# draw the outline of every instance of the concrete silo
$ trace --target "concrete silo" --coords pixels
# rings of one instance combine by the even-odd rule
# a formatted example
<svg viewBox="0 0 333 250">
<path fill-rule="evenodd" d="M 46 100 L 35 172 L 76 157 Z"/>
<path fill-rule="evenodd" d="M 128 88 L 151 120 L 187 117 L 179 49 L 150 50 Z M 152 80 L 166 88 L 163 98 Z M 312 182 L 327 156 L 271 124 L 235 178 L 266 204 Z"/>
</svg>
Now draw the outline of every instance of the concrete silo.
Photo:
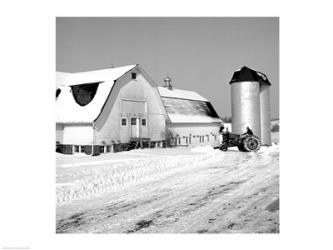
<svg viewBox="0 0 333 250">
<path fill-rule="evenodd" d="M 232 117 L 232 132 L 236 134 L 241 134 L 246 132 L 246 127 L 250 127 L 254 134 L 261 138 L 262 145 L 271 145 L 270 126 L 270 111 L 269 88 L 270 84 L 266 76 L 263 74 L 246 67 L 242 67 L 241 70 L 234 72 L 233 76 L 230 82 L 231 86 Z"/>
<path fill-rule="evenodd" d="M 270 105 L 270 94 L 269 89 L 270 85 L 268 84 L 262 83 L 260 89 L 260 101 L 261 121 L 261 144 L 264 145 L 270 146 L 271 144 L 271 126 Z"/>
</svg>

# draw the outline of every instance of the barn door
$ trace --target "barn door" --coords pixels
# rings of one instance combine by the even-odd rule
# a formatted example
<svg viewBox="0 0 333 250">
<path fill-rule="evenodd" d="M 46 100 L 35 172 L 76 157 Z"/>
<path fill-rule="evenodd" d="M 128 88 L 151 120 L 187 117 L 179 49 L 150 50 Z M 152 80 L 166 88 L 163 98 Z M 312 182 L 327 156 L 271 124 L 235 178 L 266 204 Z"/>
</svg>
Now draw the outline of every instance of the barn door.
<svg viewBox="0 0 333 250">
<path fill-rule="evenodd" d="M 140 120 L 138 116 L 132 116 L 130 117 L 131 137 L 134 138 L 140 138 Z"/>
<path fill-rule="evenodd" d="M 131 133 L 131 137 L 134 138 L 148 138 L 147 118 L 144 116 L 131 116 L 130 119 Z"/>
<path fill-rule="evenodd" d="M 126 115 L 129 119 L 129 128 L 130 138 L 148 138 L 148 123 L 147 108 L 147 104 L 145 101 L 135 100 L 127 100 L 123 99 L 122 101 L 121 110 L 122 115 Z"/>
</svg>

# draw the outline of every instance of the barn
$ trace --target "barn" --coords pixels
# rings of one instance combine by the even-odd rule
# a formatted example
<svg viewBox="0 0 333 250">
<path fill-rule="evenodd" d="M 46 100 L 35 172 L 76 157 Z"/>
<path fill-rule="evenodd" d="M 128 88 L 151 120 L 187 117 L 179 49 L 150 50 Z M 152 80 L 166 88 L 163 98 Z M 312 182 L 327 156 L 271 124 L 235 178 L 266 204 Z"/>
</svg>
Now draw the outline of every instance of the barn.
<svg viewBox="0 0 333 250">
<path fill-rule="evenodd" d="M 56 72 L 56 151 L 67 154 L 97 154 L 125 150 L 130 142 L 144 147 L 187 146 L 193 144 L 218 144 L 218 131 L 221 121 L 210 102 L 195 92 L 173 89 L 171 85 L 171 79 L 166 77 L 164 87 L 158 87 L 139 64 L 128 66 L 76 73 Z"/>
<path fill-rule="evenodd" d="M 171 80 L 168 76 L 164 81 L 164 86 L 158 88 L 164 107 L 168 116 L 166 123 L 168 138 L 168 145 L 172 146 L 203 145 L 209 144 L 214 146 L 219 143 L 219 128 L 222 122 L 209 100 L 206 99 L 197 93 L 196 92 L 177 89 L 174 89 L 171 84 Z"/>
</svg>

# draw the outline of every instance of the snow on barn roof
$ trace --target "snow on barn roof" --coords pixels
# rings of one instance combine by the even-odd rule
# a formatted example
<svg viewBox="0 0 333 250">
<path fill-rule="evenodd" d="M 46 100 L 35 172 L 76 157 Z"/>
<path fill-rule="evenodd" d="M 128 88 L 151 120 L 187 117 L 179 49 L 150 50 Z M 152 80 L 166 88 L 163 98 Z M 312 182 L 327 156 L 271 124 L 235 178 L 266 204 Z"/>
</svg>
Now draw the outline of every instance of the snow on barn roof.
<svg viewBox="0 0 333 250">
<path fill-rule="evenodd" d="M 64 72 L 57 72 L 57 87 L 59 87 L 61 91 L 56 100 L 56 104 L 57 114 L 56 121 L 60 123 L 91 123 L 97 118 L 101 111 L 113 86 L 115 80 L 116 80 L 132 69 L 136 67 L 136 65 L 132 65 L 128 66 L 86 72 L 74 73 L 69 73 L 61 74 Z M 82 103 L 78 103 L 78 99 L 76 98 L 74 92 L 86 94 L 81 99 Z"/>
<path fill-rule="evenodd" d="M 193 91 L 190 91 L 178 89 L 173 89 L 171 90 L 167 88 L 163 87 L 158 87 L 159 92 L 161 96 L 161 97 L 174 98 L 185 99 L 190 100 L 207 101 L 209 101 L 197 93 Z"/>
<path fill-rule="evenodd" d="M 170 89 L 163 87 L 158 87 L 158 89 L 162 98 L 163 104 L 170 119 L 171 123 L 203 123 L 222 122 L 218 115 L 211 104 L 208 100 L 197 93 L 193 91 L 189 91 L 177 89 Z"/>
<path fill-rule="evenodd" d="M 72 74 L 73 73 L 61 72 L 57 71 L 56 74 L 56 87 L 59 88 L 60 86 L 64 86 L 70 82 L 70 78 Z"/>
<path fill-rule="evenodd" d="M 56 74 L 56 80 L 57 86 L 62 85 L 70 86 L 72 85 L 76 85 L 95 82 L 100 82 L 108 80 L 112 81 L 116 80 L 127 72 L 137 66 L 135 65 L 131 65 L 127 66 L 113 68 L 110 68 L 98 70 L 81 72 L 76 73 L 58 72 Z"/>
</svg>

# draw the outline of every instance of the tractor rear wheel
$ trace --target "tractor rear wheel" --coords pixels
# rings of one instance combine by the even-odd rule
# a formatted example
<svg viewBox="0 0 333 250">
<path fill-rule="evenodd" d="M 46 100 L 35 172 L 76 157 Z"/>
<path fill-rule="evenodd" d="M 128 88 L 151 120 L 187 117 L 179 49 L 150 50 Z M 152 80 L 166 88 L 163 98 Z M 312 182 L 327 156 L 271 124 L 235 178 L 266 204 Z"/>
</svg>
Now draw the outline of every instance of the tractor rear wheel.
<svg viewBox="0 0 333 250">
<path fill-rule="evenodd" d="M 223 151 L 227 151 L 228 150 L 228 146 L 224 144 L 222 145 L 221 145 L 219 149 Z"/>
<path fill-rule="evenodd" d="M 249 135 L 243 140 L 243 148 L 248 152 L 255 152 L 259 150 L 261 145 L 260 140 L 260 139 L 255 136 Z"/>
</svg>

